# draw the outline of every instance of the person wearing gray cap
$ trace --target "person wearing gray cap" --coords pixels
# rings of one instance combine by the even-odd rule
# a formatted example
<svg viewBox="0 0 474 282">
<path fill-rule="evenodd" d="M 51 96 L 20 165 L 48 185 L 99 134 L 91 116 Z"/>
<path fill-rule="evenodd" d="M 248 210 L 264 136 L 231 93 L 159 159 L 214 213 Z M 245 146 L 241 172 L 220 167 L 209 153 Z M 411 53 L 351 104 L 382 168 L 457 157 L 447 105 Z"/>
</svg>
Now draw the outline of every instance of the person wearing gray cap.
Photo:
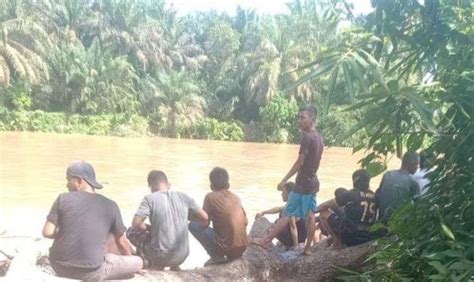
<svg viewBox="0 0 474 282">
<path fill-rule="evenodd" d="M 43 230 L 43 237 L 55 239 L 49 253 L 49 259 L 52 267 L 58 276 L 89 281 L 94 281 L 108 279 L 121 279 L 133 276 L 133 273 L 137 272 L 144 266 L 141 258 L 137 256 L 132 256 L 130 244 L 126 238 L 125 233 L 126 229 L 123 223 L 120 211 L 116 203 L 102 195 L 96 193 L 95 189 L 103 188 L 96 178 L 94 169 L 91 164 L 84 161 L 78 161 L 71 164 L 68 168 L 66 174 L 68 193 L 61 193 L 55 201 L 48 215 Z M 109 232 L 113 234 L 117 247 L 121 255 L 107 254 L 106 242 Z"/>
</svg>

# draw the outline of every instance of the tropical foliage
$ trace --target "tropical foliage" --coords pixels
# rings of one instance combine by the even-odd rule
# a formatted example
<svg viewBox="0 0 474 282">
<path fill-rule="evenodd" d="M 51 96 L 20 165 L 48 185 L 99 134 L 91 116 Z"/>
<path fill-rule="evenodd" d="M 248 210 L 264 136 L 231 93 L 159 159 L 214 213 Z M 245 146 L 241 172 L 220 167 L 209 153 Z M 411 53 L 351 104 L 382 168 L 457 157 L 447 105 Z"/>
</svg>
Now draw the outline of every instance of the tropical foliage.
<svg viewBox="0 0 474 282">
<path fill-rule="evenodd" d="M 298 142 L 299 134 L 295 127 L 293 114 L 298 105 L 315 102 L 321 110 L 322 121 L 327 115 L 339 115 L 340 111 L 330 111 L 330 105 L 346 105 L 353 102 L 344 95 L 348 90 L 338 84 L 328 88 L 329 73 L 308 78 L 309 66 L 315 59 L 322 58 L 337 44 L 342 56 L 353 45 L 362 45 L 363 41 L 354 44 L 351 34 L 338 26 L 351 20 L 344 0 L 296 1 L 288 3 L 288 14 L 271 16 L 258 14 L 254 11 L 237 8 L 235 16 L 213 12 L 201 12 L 180 16 L 164 1 L 138 0 L 57 1 L 45 0 L 2 0 L 0 18 L 1 37 L 0 58 L 1 105 L 10 111 L 39 111 L 87 115 L 138 115 L 148 120 L 150 133 L 173 137 L 216 138 L 214 122 L 234 124 L 243 132 L 243 137 L 231 137 L 227 134 L 222 139 L 280 142 Z M 338 118 L 336 127 L 352 125 L 355 121 Z M 357 62 L 355 55 L 340 65 L 352 69 L 351 61 Z M 331 138 L 331 144 L 353 145 L 353 140 L 344 142 Z M 323 135 L 330 128 L 321 123 Z M 353 97 L 359 88 L 351 88 L 350 92 Z M 324 108 L 319 106 L 322 101 L 326 103 Z"/>
<path fill-rule="evenodd" d="M 370 258 L 375 265 L 375 269 L 362 274 L 351 274 L 343 277 L 351 279 L 386 281 L 403 280 L 470 281 L 474 276 L 474 220 L 473 158 L 474 130 L 473 122 L 474 34 L 472 21 L 473 3 L 469 1 L 444 1 L 430 0 L 423 3 L 416 1 L 374 1 L 375 11 L 366 17 L 364 27 L 366 32 L 378 38 L 373 45 L 370 41 L 363 47 L 367 64 L 360 63 L 363 78 L 354 80 L 357 74 L 349 69 L 344 81 L 348 89 L 359 86 L 361 91 L 357 91 L 355 104 L 347 109 L 362 111 L 359 121 L 346 135 L 360 131 L 365 132 L 369 138 L 360 138 L 361 143 L 355 150 L 365 148 L 370 152 L 361 162 L 375 173 L 381 172 L 379 164 L 388 154 L 396 153 L 399 157 L 405 149 L 415 150 L 424 149 L 434 158 L 428 194 L 408 203 L 393 216 L 388 226 L 393 236 L 380 241 L 380 251 Z M 317 73 L 331 56 L 339 53 L 336 47 L 311 73 Z M 363 91 L 361 81 L 367 85 L 367 91 Z"/>
<path fill-rule="evenodd" d="M 471 0 L 372 0 L 374 11 L 366 15 L 355 15 L 346 0 L 289 0 L 287 13 L 270 16 L 239 8 L 233 16 L 213 11 L 192 13 L 181 17 L 163 0 L 33 0 L 0 0 L 0 130 L 24 130 L 95 134 L 130 135 L 155 134 L 167 136 L 239 141 L 298 142 L 299 136 L 294 119 L 299 105 L 310 103 L 318 108 L 318 127 L 328 145 L 352 146 L 354 151 L 366 150 L 365 156 L 360 162 L 373 176 L 386 170 L 386 160 L 393 155 L 400 157 L 404 151 L 424 149 L 434 157 L 429 193 L 399 210 L 388 224 L 392 237 L 379 241 L 380 251 L 369 259 L 374 267 L 364 274 L 346 271 L 345 278 L 374 281 L 411 280 L 470 281 L 474 275 L 474 131 L 474 31 L 473 19 L 474 5 Z"/>
</svg>

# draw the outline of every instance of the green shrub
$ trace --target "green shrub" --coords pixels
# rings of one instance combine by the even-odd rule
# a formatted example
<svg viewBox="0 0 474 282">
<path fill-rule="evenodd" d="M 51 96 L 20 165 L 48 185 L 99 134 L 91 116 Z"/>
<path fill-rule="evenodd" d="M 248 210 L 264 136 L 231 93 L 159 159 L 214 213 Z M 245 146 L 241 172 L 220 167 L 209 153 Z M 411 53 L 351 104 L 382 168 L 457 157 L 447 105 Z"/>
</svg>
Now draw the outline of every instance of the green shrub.
<svg viewBox="0 0 474 282">
<path fill-rule="evenodd" d="M 298 129 L 295 121 L 298 113 L 298 106 L 296 102 L 288 99 L 281 95 L 277 95 L 271 102 L 264 107 L 260 108 L 260 115 L 261 117 L 260 128 L 261 126 L 260 135 L 256 137 L 261 141 L 283 143 L 294 142 L 299 138 Z"/>
<path fill-rule="evenodd" d="M 8 111 L 5 107 L 0 107 L 0 130 L 21 131 L 53 132 L 62 133 L 74 133 L 96 135 L 132 136 L 132 137 L 148 135 L 148 123 L 145 118 L 137 115 L 126 115 L 122 114 L 114 115 L 68 115 L 64 113 L 45 112 L 40 110 L 34 111 Z"/>
<path fill-rule="evenodd" d="M 117 115 L 113 116 L 112 122 L 112 126 L 111 130 L 110 135 L 125 137 L 125 136 L 130 137 L 136 137 L 148 135 L 149 127 L 147 119 L 138 115 L 134 114 L 130 116 L 126 115 Z"/>
<path fill-rule="evenodd" d="M 222 122 L 217 120 L 213 118 L 205 118 L 200 120 L 195 124 L 189 128 L 185 130 L 183 135 L 190 138 L 205 139 L 213 140 L 236 141 L 242 141 L 244 138 L 244 132 L 241 127 L 235 122 Z"/>
</svg>

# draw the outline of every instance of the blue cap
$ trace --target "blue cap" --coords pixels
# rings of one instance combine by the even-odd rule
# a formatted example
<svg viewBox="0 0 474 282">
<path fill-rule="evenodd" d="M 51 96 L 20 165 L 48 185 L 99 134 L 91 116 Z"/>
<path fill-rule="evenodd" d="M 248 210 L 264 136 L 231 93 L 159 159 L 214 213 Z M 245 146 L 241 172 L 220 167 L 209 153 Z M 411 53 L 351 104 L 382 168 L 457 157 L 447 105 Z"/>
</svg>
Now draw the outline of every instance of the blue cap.
<svg viewBox="0 0 474 282">
<path fill-rule="evenodd" d="M 94 169 L 90 163 L 83 161 L 76 161 L 78 162 L 74 162 L 68 167 L 67 172 L 66 171 L 67 176 L 76 177 L 84 179 L 89 185 L 96 189 L 100 189 L 104 187 L 101 184 L 97 182 Z"/>
</svg>

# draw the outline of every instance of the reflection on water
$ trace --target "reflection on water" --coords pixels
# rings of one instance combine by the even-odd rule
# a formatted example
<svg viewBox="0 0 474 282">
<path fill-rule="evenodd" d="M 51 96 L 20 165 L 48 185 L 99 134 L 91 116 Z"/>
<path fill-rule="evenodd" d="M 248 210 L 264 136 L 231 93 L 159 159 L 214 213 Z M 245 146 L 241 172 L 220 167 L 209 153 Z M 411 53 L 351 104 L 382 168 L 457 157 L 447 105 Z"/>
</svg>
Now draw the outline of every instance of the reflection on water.
<svg viewBox="0 0 474 282">
<path fill-rule="evenodd" d="M 122 211 L 126 225 L 130 222 L 134 212 L 144 195 L 149 191 L 146 184 L 147 173 L 152 169 L 164 170 L 174 189 L 188 193 L 201 205 L 206 192 L 210 192 L 208 174 L 215 165 L 226 168 L 230 175 L 231 188 L 241 199 L 251 222 L 257 211 L 281 204 L 281 197 L 275 186 L 287 172 L 296 159 L 298 150 L 298 145 L 244 143 L 198 140 L 184 140 L 160 138 L 127 138 L 37 133 L 0 132 L 0 232 L 4 229 L 18 227 L 18 223 L 27 220 L 31 223 L 24 232 L 37 236 L 52 203 L 58 194 L 66 191 L 65 169 L 72 160 L 88 160 L 95 167 L 98 180 L 105 184 L 100 192 L 117 202 Z M 317 202 L 332 198 L 334 189 L 341 186 L 351 187 L 351 174 L 358 166 L 357 162 L 361 155 L 351 155 L 351 149 L 343 148 L 325 148 L 318 174 L 321 184 Z M 198 266 L 192 259 L 185 262 L 185 267 Z M 372 181 L 372 187 L 378 187 L 379 177 Z M 391 166 L 399 166 L 395 160 Z"/>
</svg>

